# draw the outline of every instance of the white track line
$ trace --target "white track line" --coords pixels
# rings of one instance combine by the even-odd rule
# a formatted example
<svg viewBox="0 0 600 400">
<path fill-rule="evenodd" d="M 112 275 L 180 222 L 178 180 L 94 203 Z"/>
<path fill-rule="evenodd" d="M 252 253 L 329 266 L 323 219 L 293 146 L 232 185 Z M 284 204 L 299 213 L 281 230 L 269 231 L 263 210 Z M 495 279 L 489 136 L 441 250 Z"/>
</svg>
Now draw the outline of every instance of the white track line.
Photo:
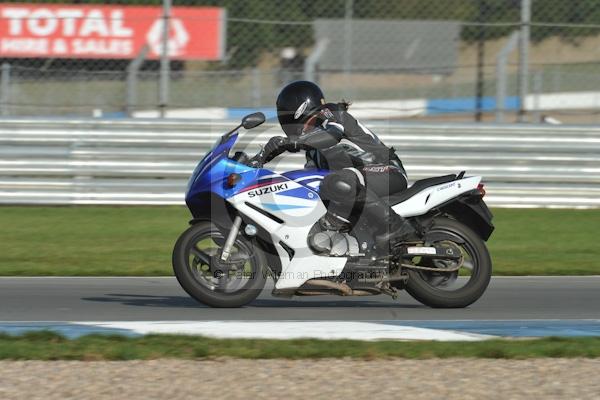
<svg viewBox="0 0 600 400">
<path fill-rule="evenodd" d="M 371 322 L 321 321 L 177 321 L 144 321 L 138 322 L 126 321 L 124 322 L 79 322 L 75 324 L 93 327 L 126 330 L 136 334 L 174 334 L 197 335 L 220 338 L 295 339 L 305 338 L 324 339 L 377 340 L 424 340 L 447 341 L 477 341 L 493 338 L 493 336 L 454 331 L 412 327 Z"/>
</svg>

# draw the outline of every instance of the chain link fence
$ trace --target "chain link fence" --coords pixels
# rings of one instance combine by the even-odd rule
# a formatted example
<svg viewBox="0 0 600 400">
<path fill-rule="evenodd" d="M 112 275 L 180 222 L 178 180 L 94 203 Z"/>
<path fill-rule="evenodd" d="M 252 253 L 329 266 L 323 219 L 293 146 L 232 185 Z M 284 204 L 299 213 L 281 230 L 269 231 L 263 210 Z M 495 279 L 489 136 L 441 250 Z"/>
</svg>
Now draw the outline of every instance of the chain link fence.
<svg viewBox="0 0 600 400">
<path fill-rule="evenodd" d="M 271 112 L 279 87 L 292 80 L 308 78 L 319 82 L 330 100 L 349 99 L 361 118 L 475 121 L 600 123 L 600 3 L 595 0 L 401 0 L 256 0 L 92 1 L 61 1 L 0 2 L 0 113 L 4 116 L 46 116 L 147 117 L 236 118 L 250 108 Z"/>
</svg>

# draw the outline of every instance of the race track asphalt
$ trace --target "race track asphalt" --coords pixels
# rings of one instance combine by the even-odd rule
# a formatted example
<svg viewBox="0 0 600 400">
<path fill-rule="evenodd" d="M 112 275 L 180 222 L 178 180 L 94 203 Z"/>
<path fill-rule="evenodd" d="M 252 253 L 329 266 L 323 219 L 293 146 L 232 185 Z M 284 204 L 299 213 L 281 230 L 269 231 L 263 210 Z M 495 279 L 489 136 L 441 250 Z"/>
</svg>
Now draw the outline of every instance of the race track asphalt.
<svg viewBox="0 0 600 400">
<path fill-rule="evenodd" d="M 348 321 L 369 320 L 430 320 L 475 320 L 600 319 L 600 276 L 587 277 L 494 277 L 486 294 L 477 302 L 468 308 L 444 310 L 429 308 L 421 305 L 404 292 L 396 301 L 387 296 L 345 298 L 334 296 L 285 299 L 271 297 L 270 291 L 264 291 L 257 300 L 245 307 L 236 309 L 214 309 L 201 305 L 189 297 L 179 286 L 174 278 L 135 278 L 125 277 L 103 278 L 45 278 L 41 277 L 19 278 L 8 277 L 0 278 L 0 321 L 98 321 L 237 320 L 344 320 Z"/>
</svg>

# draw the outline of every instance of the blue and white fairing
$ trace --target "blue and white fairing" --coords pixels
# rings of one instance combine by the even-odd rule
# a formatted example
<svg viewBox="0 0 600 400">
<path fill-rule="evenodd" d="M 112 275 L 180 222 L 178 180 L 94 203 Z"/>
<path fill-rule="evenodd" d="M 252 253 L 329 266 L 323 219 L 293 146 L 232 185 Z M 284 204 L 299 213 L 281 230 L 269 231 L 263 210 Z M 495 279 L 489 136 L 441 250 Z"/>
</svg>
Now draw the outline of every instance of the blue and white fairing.
<svg viewBox="0 0 600 400">
<path fill-rule="evenodd" d="M 307 240 L 311 227 L 327 212 L 318 194 L 320 182 L 329 171 L 310 169 L 286 172 L 281 174 L 265 169 L 256 169 L 229 159 L 229 153 L 239 136 L 235 133 L 229 137 L 224 136 L 197 166 L 190 180 L 186 194 L 186 202 L 194 216 L 202 215 L 210 205 L 210 197 L 219 196 L 229 203 L 240 213 L 249 217 L 269 233 L 280 258 L 282 271 L 276 285 L 276 289 L 297 288 L 309 279 L 340 275 L 346 263 L 346 257 L 327 257 L 314 254 L 309 248 Z M 235 186 L 230 188 L 226 185 L 227 177 L 236 172 L 241 178 Z M 293 257 L 286 251 L 285 246 L 293 250 Z"/>
</svg>

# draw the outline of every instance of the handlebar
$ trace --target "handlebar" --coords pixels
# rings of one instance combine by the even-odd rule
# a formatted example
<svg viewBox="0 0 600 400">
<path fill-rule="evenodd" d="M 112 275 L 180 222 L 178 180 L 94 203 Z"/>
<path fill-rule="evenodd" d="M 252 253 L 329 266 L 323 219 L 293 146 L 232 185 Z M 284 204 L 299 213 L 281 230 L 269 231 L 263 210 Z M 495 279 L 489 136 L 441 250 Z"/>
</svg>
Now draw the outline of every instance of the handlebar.
<svg viewBox="0 0 600 400">
<path fill-rule="evenodd" d="M 247 161 L 246 165 L 255 168 L 262 168 L 264 164 L 263 159 L 264 161 L 264 154 L 265 150 L 263 146 L 261 146 L 261 148 L 259 152 Z"/>
<path fill-rule="evenodd" d="M 238 151 L 230 158 L 233 160 L 240 163 L 253 168 L 261 168 L 264 164 L 262 161 L 264 155 L 264 151 L 262 148 L 261 151 L 251 158 L 243 151 Z"/>
</svg>

